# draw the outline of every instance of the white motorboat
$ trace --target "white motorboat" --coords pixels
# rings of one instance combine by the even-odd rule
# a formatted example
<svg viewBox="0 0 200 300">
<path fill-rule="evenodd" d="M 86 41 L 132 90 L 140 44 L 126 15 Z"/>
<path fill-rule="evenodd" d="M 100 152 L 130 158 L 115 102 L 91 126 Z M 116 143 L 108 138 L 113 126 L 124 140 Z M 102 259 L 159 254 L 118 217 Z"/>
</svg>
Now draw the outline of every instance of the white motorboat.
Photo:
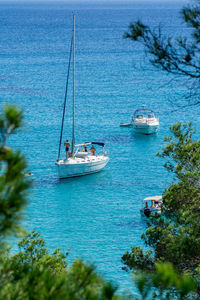
<svg viewBox="0 0 200 300">
<path fill-rule="evenodd" d="M 75 13 L 73 16 L 73 31 L 71 43 L 69 61 L 67 79 L 65 97 L 62 121 L 60 139 L 58 157 L 56 164 L 57 165 L 58 175 L 60 179 L 91 174 L 97 172 L 101 170 L 105 167 L 109 160 L 109 156 L 104 150 L 105 143 L 97 142 L 88 142 L 83 144 L 75 145 Z M 72 134 L 72 147 L 71 152 L 67 151 L 66 155 L 67 155 L 66 159 L 60 159 L 60 156 L 62 140 L 64 122 L 66 103 L 68 87 L 69 77 L 70 71 L 70 67 L 72 52 L 73 54 L 73 111 Z M 96 154 L 96 150 L 93 145 L 103 147 L 102 153 Z M 93 147 L 92 152 L 88 151 L 87 147 L 91 145 Z M 80 150 L 81 146 L 84 149 Z"/>
<path fill-rule="evenodd" d="M 142 206 L 142 208 L 140 209 L 140 213 L 145 216 L 148 217 L 154 213 L 161 213 L 161 207 L 163 202 L 162 201 L 162 196 L 153 196 L 143 199 Z"/>
<path fill-rule="evenodd" d="M 157 117 L 156 119 L 154 112 L 150 109 L 146 109 L 144 104 L 141 109 L 137 109 L 134 113 L 134 115 L 132 119 L 132 124 L 135 131 L 136 132 L 147 135 L 152 134 L 157 132 L 159 125 L 159 121 Z"/>
</svg>

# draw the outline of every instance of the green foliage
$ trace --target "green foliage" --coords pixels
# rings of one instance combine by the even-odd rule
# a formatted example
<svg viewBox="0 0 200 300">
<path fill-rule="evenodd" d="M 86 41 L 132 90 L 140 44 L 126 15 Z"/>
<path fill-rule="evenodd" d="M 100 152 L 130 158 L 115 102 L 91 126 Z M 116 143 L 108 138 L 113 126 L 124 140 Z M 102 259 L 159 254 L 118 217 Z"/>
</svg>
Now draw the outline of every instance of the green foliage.
<svg viewBox="0 0 200 300">
<path fill-rule="evenodd" d="M 31 184 L 29 179 L 23 175 L 25 171 L 27 166 L 25 158 L 20 151 L 14 151 L 5 145 L 6 141 L 10 134 L 15 133 L 17 129 L 21 126 L 23 117 L 22 111 L 15 106 L 5 106 L 3 112 L 0 116 L 0 132 L 1 136 L 0 143 L 0 241 L 2 244 L 2 239 L 12 233 L 18 233 L 22 230 L 19 225 L 22 217 L 21 212 L 27 202 L 27 190 Z"/>
<path fill-rule="evenodd" d="M 139 21 L 130 24 L 129 27 L 129 28 L 131 32 L 127 32 L 124 34 L 124 38 L 129 38 L 134 41 L 136 41 L 140 38 L 144 38 L 145 34 L 149 33 L 148 32 L 148 27 L 143 24 Z"/>
<path fill-rule="evenodd" d="M 190 175 L 188 176 L 193 176 L 195 173 L 197 178 L 199 178 L 200 172 L 200 145 L 199 141 L 192 140 L 192 136 L 195 132 L 192 127 L 192 123 L 185 124 L 181 125 L 180 123 L 177 123 L 170 127 L 169 128 L 172 135 L 164 139 L 168 142 L 168 143 L 163 150 L 162 154 L 157 154 L 161 157 L 168 159 L 164 166 L 166 167 L 168 171 L 175 173 L 178 179 L 183 180 L 185 176 Z"/>
<path fill-rule="evenodd" d="M 23 116 L 22 111 L 15 106 L 5 106 L 3 112 L 0 116 L 0 215 L 0 299 L 9 300 L 51 299 L 82 300 L 90 300 L 97 299 L 102 300 L 107 299 L 118 300 L 122 298 L 116 295 L 116 287 L 110 283 L 103 280 L 103 278 L 97 274 L 94 267 L 86 264 L 80 260 L 75 260 L 69 268 L 66 259 L 69 253 L 64 254 L 57 248 L 51 255 L 46 248 L 44 241 L 39 234 L 33 231 L 25 236 L 19 243 L 19 252 L 11 256 L 9 251 L 5 246 L 5 242 L 7 237 L 13 234 L 23 233 L 20 224 L 22 217 L 22 211 L 27 203 L 28 188 L 30 187 L 31 183 L 25 173 L 27 166 L 25 158 L 20 151 L 15 151 L 6 146 L 7 138 L 18 131 L 22 124 Z"/>
<path fill-rule="evenodd" d="M 142 299 L 190 299 L 196 296 L 194 293 L 197 289 L 197 282 L 190 277 L 186 275 L 179 275 L 175 270 L 171 263 L 158 263 L 155 268 L 155 272 L 145 272 L 147 273 L 137 272 L 134 276 L 134 280 L 141 295 Z"/>
<path fill-rule="evenodd" d="M 9 135 L 16 132 L 21 126 L 23 116 L 21 111 L 14 106 L 6 106 L 0 118 L 0 169 L 0 240 L 1 244 L 0 251 L 0 299 L 9 300 L 51 299 L 56 300 L 119 300 L 123 298 L 116 294 L 117 287 L 106 281 L 98 274 L 93 266 L 87 264 L 80 260 L 74 260 L 69 267 L 67 261 L 68 253 L 64 254 L 57 248 L 51 255 L 45 246 L 45 242 L 38 233 L 33 231 L 25 236 L 19 243 L 19 252 L 13 255 L 5 247 L 4 242 L 9 235 L 21 232 L 20 223 L 22 216 L 22 210 L 27 202 L 27 193 L 31 181 L 25 176 L 26 162 L 20 151 L 14 151 L 6 146 L 7 139 Z M 155 299 L 159 296 L 161 300 L 163 295 L 170 300 L 172 294 L 182 299 L 196 289 L 196 283 L 187 276 L 178 276 L 171 265 L 157 264 L 158 260 L 163 261 L 175 250 L 174 260 L 183 254 L 182 250 L 178 252 L 176 248 L 185 246 L 187 251 L 184 257 L 188 269 L 190 259 L 197 274 L 200 268 L 198 253 L 199 253 L 199 223 L 196 217 L 196 228 L 192 225 L 193 219 L 187 210 L 181 216 L 181 206 L 177 211 L 177 218 L 173 224 L 181 221 L 183 225 L 186 218 L 188 223 L 180 228 L 176 224 L 177 238 L 169 237 L 169 230 L 174 230 L 175 226 L 168 224 L 161 218 L 156 220 L 158 226 L 150 227 L 143 237 L 147 245 L 153 246 L 156 251 L 144 251 L 138 247 L 132 249 L 132 254 L 126 253 L 123 258 L 125 264 L 131 269 L 136 267 L 145 271 L 137 276 L 136 281 L 142 300 L 152 295 Z M 176 160 L 180 165 L 176 173 L 179 178 L 190 178 L 188 186 L 192 186 L 191 182 L 199 182 L 193 177 L 192 168 L 187 161 L 193 156 L 192 162 L 197 165 L 198 159 L 191 147 L 189 155 L 180 156 L 177 150 L 175 157 L 171 154 L 177 149 L 177 143 L 173 142 L 173 147 L 165 151 L 161 156 Z M 190 128 L 187 134 L 183 135 L 180 129 L 176 136 L 179 146 L 184 150 L 184 143 L 189 147 L 192 141 L 190 137 L 188 145 L 186 141 L 190 136 Z M 174 192 L 169 190 L 165 195 L 166 207 L 169 199 Z M 188 248 L 192 241 L 196 254 L 191 246 L 189 254 Z M 195 186 L 193 196 L 199 198 L 195 191 Z M 165 212 L 170 213 L 170 205 Z M 198 176 L 198 167 L 194 170 Z M 166 248 L 166 241 L 169 243 Z M 173 132 L 178 132 L 178 128 Z M 192 173 L 188 177 L 188 172 Z"/>
<path fill-rule="evenodd" d="M 163 197 L 164 201 L 164 205 L 163 209 L 168 217 L 173 218 L 178 218 L 180 223 L 182 218 L 183 213 L 187 211 L 191 211 L 194 215 L 198 212 L 200 205 L 200 192 L 199 188 L 200 172 L 200 140 L 193 140 L 192 137 L 195 132 L 193 128 L 191 123 L 181 125 L 180 123 L 177 123 L 170 128 L 171 135 L 165 139 L 168 143 L 162 151 L 162 154 L 158 153 L 159 156 L 166 159 L 167 161 L 164 165 L 167 170 L 175 175 L 175 179 L 176 183 L 171 185 L 165 192 Z"/>
<path fill-rule="evenodd" d="M 194 130 L 191 123 L 182 125 L 178 123 L 170 127 L 170 136 L 165 139 L 168 143 L 158 155 L 167 160 L 165 166 L 169 172 L 174 173 L 174 183 L 164 192 L 163 199 L 162 214 L 151 217 L 149 221 L 149 226 L 142 237 L 147 247 L 151 247 L 152 251 L 145 251 L 138 247 L 132 247 L 130 253 L 125 253 L 122 260 L 128 270 L 141 270 L 145 271 L 158 272 L 157 265 L 161 263 L 170 262 L 180 273 L 184 272 L 196 278 L 199 283 L 200 255 L 200 221 L 199 217 L 200 205 L 200 192 L 199 188 L 200 176 L 200 140 L 193 140 Z M 172 283 L 173 291 L 178 292 L 178 284 Z M 143 290 L 146 294 L 146 285 Z M 167 291 L 169 295 L 173 292 Z M 181 278 L 183 282 L 185 277 Z M 187 279 L 184 284 L 187 285 Z M 173 275 L 170 270 L 169 274 Z M 167 295 L 164 292 L 164 297 Z"/>
<path fill-rule="evenodd" d="M 196 0 L 193 4 L 185 6 L 182 10 L 181 15 L 186 25 L 190 28 L 191 36 L 187 37 L 166 37 L 161 31 L 159 25 L 157 30 L 153 30 L 139 21 L 130 24 L 128 31 L 124 35 L 125 38 L 129 38 L 134 42 L 139 42 L 143 45 L 150 62 L 153 66 L 170 74 L 176 75 L 187 80 L 187 85 L 190 90 L 194 90 L 195 94 L 198 93 L 200 73 L 200 64 L 199 60 L 200 50 L 199 43 L 200 45 L 200 1 Z M 194 103 L 190 101 L 188 102 L 195 104 L 199 103 L 199 98 L 195 97 Z"/>
<path fill-rule="evenodd" d="M 129 267 L 131 269 L 136 268 L 142 270 L 151 270 L 154 266 L 154 259 L 152 255 L 153 251 L 149 250 L 149 251 L 142 252 L 144 251 L 139 247 L 131 247 L 131 253 L 127 252 L 122 256 L 122 261 L 126 266 L 127 264 L 128 268 L 126 267 L 122 268 L 127 271 Z"/>
<path fill-rule="evenodd" d="M 119 300 L 122 298 L 116 295 L 115 296 L 116 288 L 111 284 L 106 282 L 96 273 L 95 268 L 91 265 L 86 265 L 82 260 L 75 260 L 68 269 L 66 259 L 68 253 L 65 255 L 61 253 L 59 249 L 50 254 L 45 247 L 45 243 L 38 233 L 34 232 L 34 231 L 19 242 L 20 252 L 14 255 L 5 257 L 0 265 L 0 299 L 73 299 L 108 299 Z"/>
<path fill-rule="evenodd" d="M 28 265 L 29 267 L 34 265 L 43 266 L 44 269 L 48 269 L 52 272 L 56 274 L 65 272 L 67 267 L 67 264 L 66 259 L 68 255 L 68 253 L 65 255 L 58 249 L 55 250 L 51 256 L 45 247 L 45 243 L 43 239 L 41 238 L 39 233 L 32 231 L 32 233 L 31 233 L 26 236 L 20 241 L 18 245 L 19 245 L 20 252 L 13 256 L 13 260 L 19 262 L 19 266 L 22 265 L 20 266 Z"/>
<path fill-rule="evenodd" d="M 184 20 L 188 25 L 189 26 L 193 29 L 193 33 L 192 34 L 197 44 L 199 44 L 200 42 L 200 22 L 199 18 L 200 12 L 200 5 L 199 7 L 200 1 L 198 0 L 196 1 L 196 5 L 195 6 L 193 1 L 193 5 L 189 5 L 182 9 L 181 13 Z"/>
<path fill-rule="evenodd" d="M 23 113 L 18 107 L 14 105 L 10 106 L 11 105 L 5 105 L 4 108 L 3 112 L 0 116 L 0 126 L 1 142 L 4 146 L 6 141 L 6 140 L 9 135 L 12 134 L 16 133 L 17 129 L 18 129 L 22 126 L 23 122 Z"/>
</svg>

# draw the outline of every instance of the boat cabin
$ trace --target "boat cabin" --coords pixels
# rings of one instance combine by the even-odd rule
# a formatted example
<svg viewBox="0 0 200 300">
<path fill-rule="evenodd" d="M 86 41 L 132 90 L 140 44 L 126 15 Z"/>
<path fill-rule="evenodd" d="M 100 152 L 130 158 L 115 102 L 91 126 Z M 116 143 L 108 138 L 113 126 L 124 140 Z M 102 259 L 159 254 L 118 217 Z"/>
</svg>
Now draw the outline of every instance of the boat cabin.
<svg viewBox="0 0 200 300">
<path fill-rule="evenodd" d="M 78 144 L 74 146 L 77 148 L 75 155 L 75 157 L 84 158 L 88 157 L 87 156 L 92 154 L 90 148 L 87 148 L 91 146 L 91 147 L 95 145 L 100 145 L 98 146 L 104 147 L 105 145 L 105 143 L 97 142 L 86 142 L 82 144 Z M 95 150 L 96 152 L 96 149 Z"/>
<path fill-rule="evenodd" d="M 134 114 L 133 118 L 136 119 L 154 119 L 155 117 L 154 112 L 152 110 L 148 109 L 137 109 L 134 113 Z"/>
</svg>

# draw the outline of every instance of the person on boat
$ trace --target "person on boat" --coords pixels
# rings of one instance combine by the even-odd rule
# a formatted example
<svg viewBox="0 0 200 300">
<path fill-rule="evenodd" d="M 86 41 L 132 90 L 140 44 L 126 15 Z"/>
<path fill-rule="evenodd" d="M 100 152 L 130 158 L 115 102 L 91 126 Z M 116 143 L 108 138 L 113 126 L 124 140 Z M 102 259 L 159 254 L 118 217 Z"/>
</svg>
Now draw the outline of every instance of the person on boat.
<svg viewBox="0 0 200 300">
<path fill-rule="evenodd" d="M 159 208 L 159 202 L 155 200 L 154 203 L 155 208 Z"/>
<path fill-rule="evenodd" d="M 67 159 L 68 158 L 68 154 L 70 146 L 70 144 L 68 140 L 66 140 L 66 142 L 64 143 L 66 154 Z"/>
<path fill-rule="evenodd" d="M 145 203 L 145 208 L 148 208 L 148 202 Z"/>
<path fill-rule="evenodd" d="M 90 148 L 92 155 L 95 155 L 96 150 L 93 144 L 91 148 L 91 150 Z"/>
<path fill-rule="evenodd" d="M 87 148 L 88 147 L 84 146 L 84 152 L 88 152 Z"/>
</svg>

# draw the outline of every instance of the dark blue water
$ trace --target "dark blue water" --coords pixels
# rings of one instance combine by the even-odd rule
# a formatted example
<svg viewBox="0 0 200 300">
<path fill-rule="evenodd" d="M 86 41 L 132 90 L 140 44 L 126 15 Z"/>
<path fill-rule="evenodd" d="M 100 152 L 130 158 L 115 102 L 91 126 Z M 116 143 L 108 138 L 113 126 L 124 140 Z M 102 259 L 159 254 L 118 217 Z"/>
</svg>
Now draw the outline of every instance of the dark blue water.
<svg viewBox="0 0 200 300">
<path fill-rule="evenodd" d="M 67 5 L 12 5 L 0 4 L 1 29 L 0 34 L 0 95 L 1 103 L 15 103 L 24 109 L 25 121 L 24 131 L 11 139 L 12 145 L 22 149 L 26 155 L 33 174 L 34 184 L 30 194 L 30 202 L 27 208 L 25 224 L 26 228 L 38 230 L 45 239 L 50 250 L 59 247 L 64 251 L 70 247 L 70 261 L 77 257 L 81 257 L 97 266 L 97 270 L 109 279 L 120 285 L 121 291 L 130 287 L 129 276 L 121 269 L 121 255 L 132 246 L 142 246 L 140 235 L 145 229 L 145 222 L 140 218 L 139 208 L 144 197 L 161 194 L 171 181 L 163 167 L 163 161 L 155 155 L 163 147 L 163 138 L 168 132 L 168 126 L 178 121 L 193 121 L 198 128 L 200 115 L 197 109 L 193 107 L 174 111 L 177 107 L 172 106 L 171 101 L 179 103 L 184 100 L 185 90 L 183 83 L 178 79 L 173 81 L 167 76 L 154 70 L 145 59 L 142 46 L 122 38 L 130 22 L 139 19 L 154 27 L 161 22 L 165 34 L 188 34 L 190 29 L 184 28 L 179 16 L 179 6 L 169 5 L 136 5 L 129 9 L 110 8 L 86 9 L 83 4 L 77 11 L 76 38 L 76 143 L 91 140 L 105 141 L 110 154 L 110 162 L 102 172 L 89 176 L 60 181 L 57 178 L 55 163 L 57 156 L 66 78 L 69 49 L 72 30 L 72 8 Z M 160 129 L 157 135 L 151 136 L 134 135 L 130 129 L 118 127 L 121 122 L 129 122 L 134 110 L 143 104 L 152 108 L 160 118 Z M 71 98 L 68 103 L 64 133 L 65 138 L 71 139 Z M 71 96 L 72 89 L 68 92 Z"/>
</svg>

